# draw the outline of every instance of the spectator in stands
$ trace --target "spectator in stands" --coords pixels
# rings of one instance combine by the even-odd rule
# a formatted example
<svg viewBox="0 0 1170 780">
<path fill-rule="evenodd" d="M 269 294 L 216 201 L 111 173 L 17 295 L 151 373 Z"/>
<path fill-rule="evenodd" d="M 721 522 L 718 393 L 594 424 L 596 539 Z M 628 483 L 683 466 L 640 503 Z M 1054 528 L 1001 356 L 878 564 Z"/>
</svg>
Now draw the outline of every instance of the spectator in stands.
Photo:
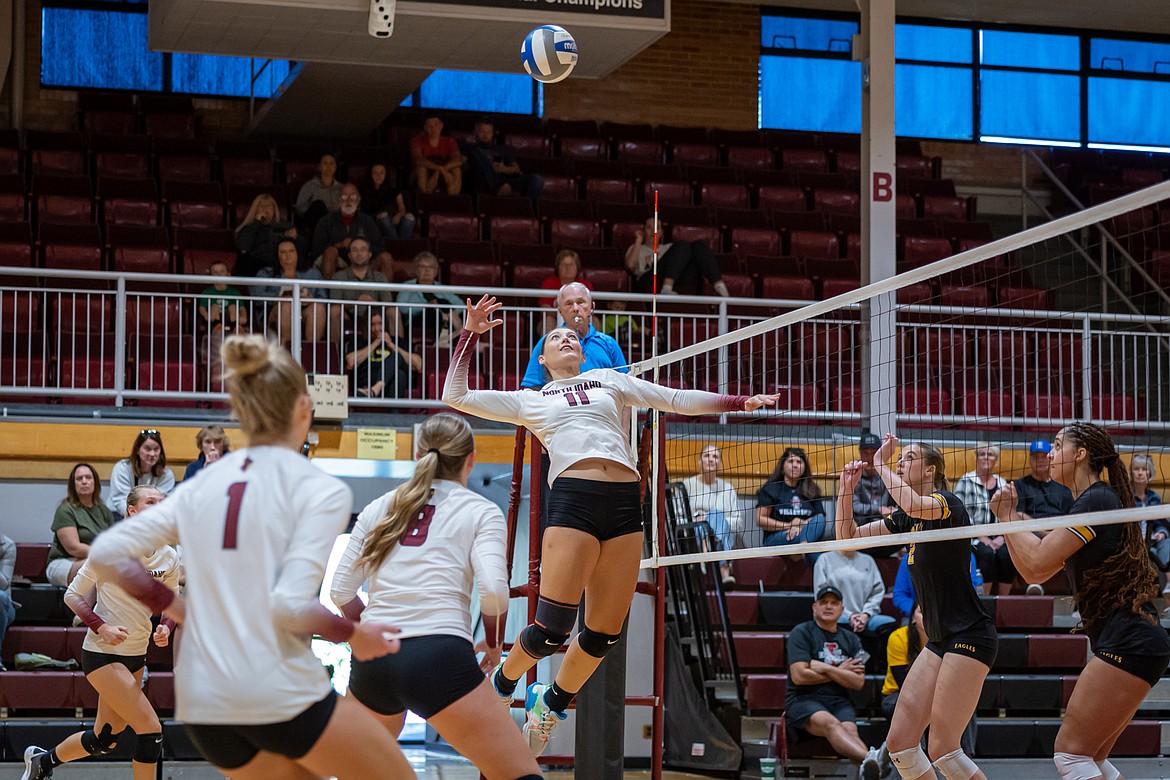
<svg viewBox="0 0 1170 780">
<path fill-rule="evenodd" d="M 293 293 L 292 280 L 311 281 L 322 281 L 322 275 L 315 267 L 301 262 L 296 243 L 290 239 L 282 239 L 278 248 L 280 268 L 276 273 L 262 270 L 257 278 L 273 278 L 281 283 L 253 288 L 253 294 L 264 298 L 292 298 Z M 324 298 L 323 292 L 310 286 L 300 286 L 302 330 L 302 339 L 306 341 L 318 341 L 322 339 L 327 325 L 327 315 L 324 304 L 317 302 L 317 298 Z M 269 310 L 268 323 L 275 328 L 277 338 L 283 341 L 290 341 L 291 335 L 292 301 L 280 301 Z"/>
<path fill-rule="evenodd" d="M 217 461 L 223 456 L 230 452 L 230 440 L 224 428 L 217 424 L 211 424 L 200 429 L 195 438 L 196 446 L 200 453 L 197 459 L 187 466 L 184 476 L 184 481 L 190 479 L 208 465 Z"/>
<path fill-rule="evenodd" d="M 880 437 L 867 431 L 862 434 L 859 444 L 859 459 L 866 464 L 858 483 L 854 490 L 852 503 L 855 520 L 859 525 L 886 517 L 897 510 L 884 483 L 873 464 L 874 457 L 881 444 Z M 875 558 L 890 557 L 898 554 L 905 546 L 888 546 L 867 549 L 867 553 Z"/>
<path fill-rule="evenodd" d="M 417 223 L 415 215 L 408 212 L 405 193 L 394 186 L 388 178 L 387 169 L 383 163 L 376 163 L 370 169 L 370 184 L 360 193 L 361 197 L 362 211 L 374 218 L 387 239 L 410 239 L 414 234 Z"/>
<path fill-rule="evenodd" d="M 909 571 L 908 556 L 903 556 L 900 562 L 892 593 L 893 605 L 900 615 L 907 618 L 912 614 L 912 606 L 918 602 Z M 972 584 L 977 593 L 981 590 L 983 583 L 982 575 L 977 566 L 974 551 L 970 558 L 970 575 Z"/>
<path fill-rule="evenodd" d="M 443 123 L 438 116 L 430 116 L 425 120 L 422 131 L 413 138 L 410 145 L 414 170 L 414 179 L 419 191 L 428 194 L 436 191 L 440 183 L 444 183 L 447 193 L 453 195 L 460 194 L 462 187 L 462 167 L 464 159 L 454 138 L 442 135 Z"/>
<path fill-rule="evenodd" d="M 999 460 L 999 447 L 985 442 L 975 447 L 976 468 L 962 476 L 955 484 L 954 492 L 967 510 L 975 527 L 993 522 L 993 517 L 990 510 L 991 497 L 1008 484 L 1004 478 L 994 472 Z M 1009 595 L 1017 574 L 1002 535 L 992 537 L 980 536 L 973 545 L 978 567 L 984 580 L 984 594 L 991 594 L 992 583 L 997 583 L 998 595 Z"/>
<path fill-rule="evenodd" d="M 24 780 L 41 780 L 52 777 L 56 766 L 93 757 L 98 759 L 133 735 L 132 776 L 137 780 L 149 780 L 157 776 L 163 736 L 161 723 L 144 689 L 145 663 L 151 639 L 159 647 L 168 646 L 177 621 L 164 613 L 157 626 L 152 623 L 152 610 L 100 575 L 89 562 L 82 567 L 64 595 L 64 602 L 88 628 L 82 644 L 81 664 L 87 681 L 98 694 L 97 713 L 92 729 L 72 734 L 48 750 L 29 745 L 24 752 L 25 767 Z M 145 577 L 178 594 L 179 588 L 179 555 L 174 547 L 163 545 L 139 559 Z M 164 497 L 153 487 L 137 487 L 128 496 L 127 511 L 130 517 L 160 502 Z"/>
<path fill-rule="evenodd" d="M 813 479 L 805 451 L 797 447 L 788 447 L 783 452 L 767 482 L 757 493 L 756 523 L 765 534 L 763 544 L 767 546 L 780 546 L 821 540 L 826 524 L 821 491 Z"/>
<path fill-rule="evenodd" d="M 439 346 L 450 346 L 452 335 L 461 332 L 463 325 L 461 309 L 465 302 L 452 293 L 408 291 L 399 292 L 398 299 L 400 307 L 396 316 L 400 316 L 405 324 L 409 324 L 411 334 L 427 339 L 437 336 Z M 417 254 L 413 259 L 413 269 L 415 278 L 404 283 L 410 285 L 439 285 L 440 262 L 433 253 L 425 251 Z"/>
<path fill-rule="evenodd" d="M 736 535 L 743 531 L 743 519 L 738 494 L 731 483 L 717 476 L 723 465 L 721 450 L 717 445 L 709 444 L 702 448 L 699 457 L 699 473 L 683 481 L 694 522 L 706 522 L 714 536 L 714 545 L 708 545 L 709 549 L 731 550 L 735 547 Z M 723 561 L 720 565 L 721 576 L 725 584 L 735 584 L 728 563 Z"/>
<path fill-rule="evenodd" d="M 1068 515 L 1073 502 L 1071 491 L 1051 478 L 1048 454 L 1051 450 L 1051 444 L 1044 440 L 1035 440 L 1029 447 L 1030 474 L 1013 481 L 1019 495 L 1018 510 L 1021 517 L 1026 519 Z M 1028 595 L 1044 595 L 1043 585 L 1029 584 L 1026 591 Z"/>
<path fill-rule="evenodd" d="M 234 320 L 222 323 L 219 327 L 212 328 L 204 337 L 201 343 L 203 358 L 207 363 L 212 389 L 218 390 L 222 381 L 223 369 L 222 358 L 220 350 L 225 339 L 231 335 L 243 335 L 251 332 L 251 302 L 233 307 Z"/>
<path fill-rule="evenodd" d="M 818 557 L 813 570 L 813 588 L 818 591 L 825 587 L 835 588 L 842 594 L 843 610 L 840 621 L 857 634 L 876 635 L 884 628 L 895 623 L 895 619 L 881 613 L 882 601 L 885 595 L 885 588 L 880 571 L 873 557 L 865 553 L 854 550 L 842 550 L 825 553 Z"/>
<path fill-rule="evenodd" d="M 238 309 L 241 308 L 243 294 L 236 288 L 228 286 L 226 282 L 220 282 L 205 288 L 197 302 L 197 310 L 203 327 L 209 332 L 225 324 L 230 327 L 235 321 Z M 208 269 L 211 276 L 229 277 L 229 269 L 224 261 L 214 261 Z"/>
<path fill-rule="evenodd" d="M 247 214 L 235 232 L 236 245 L 239 252 L 235 273 L 239 276 L 255 277 L 262 268 L 273 269 L 277 268 L 277 246 L 283 238 L 298 239 L 297 230 L 291 222 L 282 221 L 278 204 L 270 194 L 262 193 L 254 199 Z"/>
<path fill-rule="evenodd" d="M 460 149 L 467 162 L 469 189 L 475 193 L 502 196 L 518 195 L 537 201 L 543 188 L 543 178 L 535 173 L 523 173 L 509 148 L 495 141 L 494 121 L 490 117 L 480 117 L 474 127 L 474 143 L 460 144 Z"/>
<path fill-rule="evenodd" d="M 125 516 L 127 495 L 135 486 L 149 486 L 157 488 L 163 495 L 169 495 L 176 485 L 173 471 L 167 465 L 165 451 L 160 432 L 154 429 L 143 429 L 138 434 L 131 449 L 130 456 L 119 461 L 113 467 L 110 480 L 111 486 L 110 505 L 118 520 Z"/>
<path fill-rule="evenodd" d="M 837 753 L 861 767 L 860 777 L 866 780 L 878 780 L 880 769 L 877 750 L 866 746 L 859 736 L 856 725 L 857 715 L 849 697 L 849 691 L 860 691 L 865 685 L 865 668 L 860 639 L 852 632 L 838 630 L 843 611 L 841 591 L 831 586 L 818 589 L 812 606 L 813 620 L 796 625 L 787 638 L 788 683 L 785 699 L 786 716 L 791 727 L 827 739 Z"/>
<path fill-rule="evenodd" d="M 1161 497 L 1149 486 L 1152 479 L 1157 473 L 1152 457 L 1135 453 L 1130 462 L 1130 476 L 1136 506 L 1141 507 L 1161 505 Z M 1146 541 L 1152 561 L 1162 574 L 1170 570 L 1170 526 L 1164 521 L 1139 521 L 1139 526 Z M 1170 582 L 1163 582 L 1163 596 L 1170 598 Z"/>
<path fill-rule="evenodd" d="M 613 368 L 623 373 L 628 373 L 628 364 L 620 346 L 613 338 L 598 331 L 592 324 L 593 314 L 595 306 L 590 290 L 582 284 L 574 282 L 558 290 L 556 301 L 557 309 L 562 323 L 576 332 L 580 341 L 584 357 L 582 372 L 597 368 Z M 544 340 L 543 335 L 534 347 L 521 384 L 522 388 L 539 389 L 548 381 L 545 369 L 538 359 L 543 352 Z"/>
<path fill-rule="evenodd" d="M 324 216 L 317 224 L 313 234 L 310 256 L 325 278 L 332 279 L 335 272 L 347 264 L 350 244 L 354 239 L 365 238 L 374 257 L 373 267 L 389 269 L 392 259 L 385 251 L 380 229 L 372 217 L 360 211 L 361 198 L 356 185 L 347 184 L 342 187 L 340 198 L 340 209 Z"/>
<path fill-rule="evenodd" d="M 887 670 L 882 689 L 881 710 L 887 720 L 891 720 L 898 700 L 901 686 L 905 683 L 907 673 L 928 641 L 923 622 L 921 609 L 916 600 L 907 608 L 910 619 L 909 624 L 895 629 L 891 634 L 887 643 Z M 977 721 L 974 712 L 960 739 L 960 746 L 967 756 L 973 755 L 977 732 Z M 927 738 L 924 734 L 922 747 L 925 751 Z"/>
<path fill-rule="evenodd" d="M 17 547 L 14 541 L 0 532 L 0 645 L 2 645 L 4 637 L 8 628 L 14 620 L 16 609 L 12 599 L 11 588 L 14 573 L 17 554 Z M 6 671 L 4 665 L 0 661 L 0 671 Z"/>
<path fill-rule="evenodd" d="M 349 265 L 333 274 L 332 281 L 356 282 L 370 286 L 358 289 L 346 289 L 334 288 L 328 291 L 329 298 L 334 301 L 390 304 L 394 296 L 388 288 L 389 281 L 385 275 L 371 267 L 372 254 L 369 243 L 365 238 L 358 237 L 352 240 L 349 247 Z M 343 332 L 343 322 L 347 317 L 350 322 L 367 318 L 370 310 L 363 306 L 350 306 L 330 305 L 329 310 L 332 339 L 341 339 Z M 391 333 L 396 334 L 401 333 L 397 310 L 389 309 L 393 319 Z"/>
<path fill-rule="evenodd" d="M 558 251 L 554 261 L 555 274 L 549 276 L 542 280 L 540 289 L 559 290 L 564 286 L 571 283 L 579 283 L 591 291 L 593 290 L 591 283 L 582 274 L 582 266 L 579 254 L 573 249 L 565 248 Z M 541 298 L 538 303 L 542 307 L 555 307 L 556 303 L 554 298 Z M 546 330 L 552 327 L 552 325 L 546 325 Z"/>
<path fill-rule="evenodd" d="M 317 222 L 328 213 L 336 212 L 340 208 L 341 184 L 336 180 L 337 160 L 332 154 L 324 154 L 320 159 L 318 176 L 306 181 L 299 190 L 295 207 L 299 227 L 306 236 L 312 236 Z"/>
<path fill-rule="evenodd" d="M 703 279 L 709 281 L 719 295 L 728 297 L 729 293 L 711 249 L 703 240 L 658 243 L 658 276 L 661 282 L 657 292 L 663 294 L 677 294 L 676 287 L 687 286 L 697 287 L 699 293 Z M 631 288 L 633 292 L 649 294 L 653 292 L 653 261 L 652 239 L 655 221 L 651 218 L 646 221 L 643 229 L 636 231 L 634 243 L 625 252 L 625 265 L 632 278 Z M 660 235 L 665 231 L 666 224 L 659 221 Z"/>
<path fill-rule="evenodd" d="M 383 328 L 383 316 L 380 310 L 374 309 L 369 318 L 365 346 L 348 353 L 345 357 L 346 370 L 354 377 L 353 385 L 356 394 L 363 397 L 408 397 L 411 389 L 423 366 L 422 355 L 410 352 L 410 342 L 402 337 L 396 338 Z"/>
<path fill-rule="evenodd" d="M 614 299 L 606 303 L 607 308 L 612 313 L 604 314 L 600 317 L 600 328 L 601 332 L 614 338 L 619 342 L 630 342 L 636 334 L 641 333 L 641 327 L 638 321 L 632 316 L 626 313 L 628 309 L 628 302 L 623 299 Z"/>
<path fill-rule="evenodd" d="M 98 534 L 113 524 L 114 518 L 110 510 L 101 499 L 101 485 L 94 468 L 87 463 L 78 463 L 71 470 L 67 486 L 67 495 L 57 507 L 52 522 L 53 539 L 48 555 L 46 575 L 49 582 L 60 587 L 67 587 L 88 556 L 91 543 Z"/>
</svg>

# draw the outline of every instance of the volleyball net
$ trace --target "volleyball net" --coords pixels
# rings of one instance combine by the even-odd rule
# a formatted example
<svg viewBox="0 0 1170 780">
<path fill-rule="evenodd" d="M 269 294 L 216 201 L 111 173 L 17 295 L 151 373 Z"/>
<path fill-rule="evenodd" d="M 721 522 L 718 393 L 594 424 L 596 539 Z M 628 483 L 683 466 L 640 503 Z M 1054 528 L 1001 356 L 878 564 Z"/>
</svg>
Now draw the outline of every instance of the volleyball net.
<svg viewBox="0 0 1170 780">
<path fill-rule="evenodd" d="M 829 247 L 822 257 L 747 259 L 764 277 L 765 300 L 675 320 L 653 343 L 640 345 L 630 372 L 666 385 L 739 395 L 771 392 L 779 397 L 774 408 L 702 418 L 661 415 L 655 458 L 665 466 L 665 509 L 671 517 L 702 529 L 693 552 L 660 556 L 656 542 L 644 566 L 905 544 L 906 538 L 834 541 L 837 478 L 844 464 L 861 456 L 862 433 L 897 433 L 902 443 L 927 442 L 943 450 L 951 483 L 976 468 L 976 451 L 992 450 L 998 459 L 992 471 L 1010 481 L 1030 474 L 1033 442 L 1051 442 L 1061 426 L 1075 420 L 1094 421 L 1109 430 L 1127 466 L 1135 454 L 1149 457 L 1152 488 L 1160 494 L 1170 473 L 1170 261 L 1170 183 L 1163 183 L 994 241 L 986 223 L 915 220 L 898 223 L 897 274 L 865 287 L 856 282 L 858 263 Z M 879 479 L 872 472 L 853 503 L 859 524 L 884 515 Z M 1170 517 L 1169 506 L 1077 517 L 1076 525 L 1129 520 L 1156 521 Z M 1072 525 L 1069 518 L 1049 517 L 1012 530 L 1037 530 Z M 986 493 L 967 498 L 974 515 L 992 519 Z M 796 231 L 786 243 L 813 252 L 812 238 Z M 971 537 L 972 530 L 931 531 L 941 538 Z M 800 305 L 810 284 L 819 289 L 820 302 Z M 834 238 L 855 253 L 858 237 L 842 233 Z M 992 525 L 977 534 L 999 535 L 1005 530 Z M 659 297 L 659 312 L 672 310 L 668 298 Z"/>
</svg>

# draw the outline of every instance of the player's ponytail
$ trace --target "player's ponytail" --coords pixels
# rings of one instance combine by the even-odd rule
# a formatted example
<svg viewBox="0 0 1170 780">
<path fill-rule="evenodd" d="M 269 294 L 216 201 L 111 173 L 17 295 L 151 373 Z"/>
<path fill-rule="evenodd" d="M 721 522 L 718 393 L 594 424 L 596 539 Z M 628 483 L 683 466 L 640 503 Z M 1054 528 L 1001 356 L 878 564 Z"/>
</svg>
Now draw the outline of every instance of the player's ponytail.
<svg viewBox="0 0 1170 780">
<path fill-rule="evenodd" d="M 941 451 L 933 445 L 922 443 L 915 443 L 921 458 L 925 467 L 934 467 L 935 471 L 933 480 L 932 489 L 936 491 L 941 490 L 947 490 L 949 485 L 945 471 L 946 467 L 945 459 Z"/>
<path fill-rule="evenodd" d="M 371 530 L 365 540 L 361 554 L 356 563 L 357 568 L 370 572 L 379 568 L 408 531 L 411 522 L 418 518 L 432 495 L 434 479 L 459 479 L 468 457 L 474 452 L 474 438 L 470 427 L 464 418 L 454 414 L 443 413 L 431 417 L 419 427 L 415 449 L 418 457 L 415 473 L 410 479 L 396 490 L 385 515 Z"/>
<path fill-rule="evenodd" d="M 1157 575 L 1152 564 L 1137 522 L 1121 523 L 1123 536 L 1121 544 L 1115 553 L 1095 567 L 1085 572 L 1077 599 L 1083 625 L 1089 629 L 1117 609 L 1126 609 L 1156 623 L 1156 619 L 1144 611 L 1146 604 L 1156 598 L 1160 591 Z M 1123 508 L 1132 508 L 1135 504 L 1128 471 L 1122 464 L 1110 435 L 1102 426 L 1085 422 L 1074 422 L 1064 427 L 1060 433 L 1069 446 L 1086 449 L 1088 470 L 1095 479 L 1103 470 L 1107 472 L 1110 484 Z"/>
<path fill-rule="evenodd" d="M 230 395 L 232 408 L 247 436 L 280 436 L 288 432 L 297 401 L 308 392 L 305 372 L 285 348 L 258 335 L 233 335 L 226 339 L 221 349 L 221 355 L 226 371 L 224 383 Z"/>
</svg>

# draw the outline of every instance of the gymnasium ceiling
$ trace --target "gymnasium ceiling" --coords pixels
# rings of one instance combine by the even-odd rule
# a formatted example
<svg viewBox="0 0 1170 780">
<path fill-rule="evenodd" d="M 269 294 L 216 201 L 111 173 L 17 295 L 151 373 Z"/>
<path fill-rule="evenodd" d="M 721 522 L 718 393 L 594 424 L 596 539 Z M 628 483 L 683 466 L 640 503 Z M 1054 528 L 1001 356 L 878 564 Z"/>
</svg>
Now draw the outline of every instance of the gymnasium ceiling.
<svg viewBox="0 0 1170 780">
<path fill-rule="evenodd" d="M 1107 30 L 1156 34 L 1170 34 L 1170 4 L 1164 0 L 1121 0 L 1114 2 L 1099 0 L 1044 0 L 1029 2 L 1025 0 L 897 0 L 896 9 L 897 15 L 945 19 L 1098 30 Z M 859 8 L 854 0 L 794 0 L 790 2 L 766 3 L 767 5 L 841 12 L 856 12 Z M 747 2 L 751 0 L 728 0 L 732 2 Z"/>
</svg>

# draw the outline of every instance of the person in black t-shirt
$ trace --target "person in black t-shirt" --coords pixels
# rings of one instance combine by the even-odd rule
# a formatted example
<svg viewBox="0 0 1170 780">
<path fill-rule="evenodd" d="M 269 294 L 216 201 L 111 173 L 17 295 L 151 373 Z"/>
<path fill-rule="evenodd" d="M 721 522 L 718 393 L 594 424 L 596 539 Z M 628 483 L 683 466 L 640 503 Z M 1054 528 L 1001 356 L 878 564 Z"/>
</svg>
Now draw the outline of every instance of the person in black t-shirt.
<svg viewBox="0 0 1170 780">
<path fill-rule="evenodd" d="M 790 633 L 786 642 L 789 681 L 786 692 L 785 709 L 789 723 L 796 729 L 826 738 L 837 753 L 860 765 L 863 780 L 877 780 L 880 770 L 877 750 L 867 747 L 858 734 L 856 723 L 856 712 L 849 698 L 848 690 L 861 690 L 865 683 L 861 640 L 851 631 L 842 629 L 838 623 L 843 611 L 842 593 L 835 587 L 827 584 L 818 591 L 812 606 L 813 620 L 799 624 Z"/>
<path fill-rule="evenodd" d="M 345 364 L 353 379 L 353 389 L 356 395 L 364 397 L 383 397 L 400 398 L 407 397 L 413 385 L 413 379 L 419 375 L 423 366 L 422 356 L 409 350 L 410 343 L 403 338 L 395 337 L 383 329 L 383 317 L 379 312 L 369 317 L 368 336 L 366 345 L 346 354 Z"/>
<path fill-rule="evenodd" d="M 1150 560 L 1137 522 L 1057 529 L 1041 539 L 1031 533 L 1007 534 L 1007 542 L 1021 574 L 1030 582 L 1043 582 L 1065 566 L 1073 583 L 1075 598 L 1093 655 L 1078 678 L 1056 739 L 1054 761 L 1062 777 L 1113 778 L 1120 776 L 1107 760 L 1116 740 L 1150 690 L 1170 664 L 1170 639 L 1159 623 L 1153 601 L 1159 592 L 1157 576 Z M 1070 489 L 1075 499 L 1069 514 L 1104 511 L 1135 506 L 1129 476 L 1106 430 L 1093 423 L 1075 422 L 1058 432 L 1050 456 L 1052 477 Z M 993 500 L 992 510 L 1002 522 L 1019 520 L 1017 491 L 1011 486 Z M 1101 480 L 1101 471 L 1108 470 L 1108 484 Z"/>
<path fill-rule="evenodd" d="M 757 493 L 757 524 L 764 533 L 763 545 L 780 546 L 821 540 L 825 527 L 825 518 L 821 493 L 812 477 L 805 451 L 797 447 L 789 447 L 784 450 L 769 479 Z"/>
<path fill-rule="evenodd" d="M 1049 455 L 1053 446 L 1047 440 L 1036 440 L 1029 446 L 1030 474 L 1013 481 L 1019 497 L 1017 509 L 1022 519 L 1028 519 L 1068 515 L 1074 499 L 1069 489 L 1052 478 Z"/>
<path fill-rule="evenodd" d="M 887 738 L 889 756 L 905 780 L 934 777 L 934 769 L 955 780 L 987 779 L 961 748 L 961 736 L 977 705 L 984 681 L 996 656 L 998 637 L 992 620 L 983 607 L 969 576 L 971 547 L 965 539 L 910 544 L 906 561 L 922 609 L 924 625 L 929 641 L 905 679 Z M 840 477 L 836 524 L 838 540 L 971 525 L 971 520 L 961 501 L 948 491 L 943 455 L 931 445 L 909 444 L 903 447 L 895 472 L 887 465 L 899 441 L 887 433 L 873 461 L 898 509 L 883 520 L 870 522 L 858 528 L 853 518 L 851 495 L 866 464 L 857 460 L 846 465 Z M 929 725 L 928 757 L 919 744 Z"/>
</svg>

